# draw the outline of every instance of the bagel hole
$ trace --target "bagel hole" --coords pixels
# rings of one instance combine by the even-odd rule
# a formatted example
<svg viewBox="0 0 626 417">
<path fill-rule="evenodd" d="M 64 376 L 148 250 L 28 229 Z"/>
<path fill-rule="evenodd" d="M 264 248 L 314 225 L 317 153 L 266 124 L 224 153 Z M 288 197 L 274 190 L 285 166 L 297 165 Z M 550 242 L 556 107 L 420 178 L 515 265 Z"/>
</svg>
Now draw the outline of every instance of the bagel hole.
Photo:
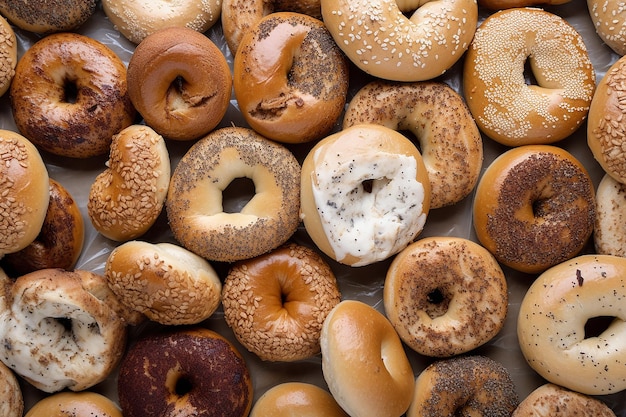
<svg viewBox="0 0 626 417">
<path fill-rule="evenodd" d="M 182 376 L 176 381 L 175 388 L 175 394 L 179 396 L 183 396 L 191 392 L 193 387 L 192 381 L 187 377 L 186 376 Z"/>
<path fill-rule="evenodd" d="M 78 87 L 75 81 L 70 79 L 65 79 L 63 86 L 63 96 L 62 101 L 68 103 L 72 104 L 76 103 L 78 96 Z"/>
<path fill-rule="evenodd" d="M 532 202 L 532 206 L 533 216 L 537 218 L 543 217 L 547 214 L 546 205 L 546 200 L 544 199 L 537 199 Z"/>
<path fill-rule="evenodd" d="M 524 67 L 524 71 L 523 73 L 526 85 L 538 85 L 538 83 L 531 66 L 530 59 L 526 59 Z"/>
<path fill-rule="evenodd" d="M 584 327 L 585 335 L 584 334 L 585 339 L 587 338 L 596 337 L 600 336 L 604 331 L 606 331 L 615 319 L 615 317 L 611 316 L 599 316 L 597 317 L 593 317 L 588 319 Z"/>
<path fill-rule="evenodd" d="M 426 305 L 423 307 L 428 316 L 432 319 L 445 315 L 448 309 L 449 304 L 449 300 L 444 291 L 439 288 L 435 288 L 435 289 L 426 294 Z"/>
<path fill-rule="evenodd" d="M 60 318 L 54 318 L 54 320 L 58 323 L 62 325 L 65 330 L 66 331 L 71 332 L 72 330 L 72 320 L 68 318 L 62 317 L 58 317 Z"/>
<path fill-rule="evenodd" d="M 226 213 L 240 213 L 241 211 L 255 195 L 255 186 L 253 181 L 245 176 L 240 178 L 236 178 L 222 191 L 222 201 L 223 211 Z"/>
</svg>

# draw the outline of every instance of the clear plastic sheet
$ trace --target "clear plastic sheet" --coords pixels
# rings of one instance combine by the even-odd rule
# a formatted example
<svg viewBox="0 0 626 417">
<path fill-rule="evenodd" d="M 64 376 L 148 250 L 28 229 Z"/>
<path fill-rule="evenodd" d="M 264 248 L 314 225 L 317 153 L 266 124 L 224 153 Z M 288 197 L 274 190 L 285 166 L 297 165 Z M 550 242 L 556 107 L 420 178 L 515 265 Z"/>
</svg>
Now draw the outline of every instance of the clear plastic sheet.
<svg viewBox="0 0 626 417">
<path fill-rule="evenodd" d="M 62 183 L 79 203 L 86 223 L 86 236 L 84 250 L 75 268 L 102 273 L 107 256 L 117 244 L 99 235 L 90 224 L 86 209 L 86 201 L 92 181 L 105 168 L 106 156 L 84 160 L 73 160 L 42 153 L 51 177 Z M 521 399 L 544 382 L 526 363 L 518 347 L 516 332 L 516 321 L 519 304 L 534 276 L 522 274 L 504 267 L 509 287 L 510 297 L 509 310 L 504 329 L 492 341 L 470 353 L 486 355 L 506 366 L 514 381 Z M 246 359 L 252 375 L 255 400 L 269 388 L 281 382 L 302 381 L 326 387 L 321 370 L 321 360 L 319 356 L 295 363 L 273 363 L 261 361 L 236 342 L 231 330 L 225 324 L 222 313 L 219 309 L 212 317 L 202 324 L 219 332 L 234 342 Z M 343 298 L 363 300 L 383 312 L 382 291 L 389 260 L 371 266 L 356 268 L 347 267 L 327 259 L 337 277 Z M 585 0 L 573 0 L 567 4 L 544 8 L 568 20 L 583 35 L 599 81 L 608 69 L 619 57 L 603 44 L 592 26 Z M 471 220 L 472 194 L 452 207 L 431 210 L 422 236 L 456 236 L 476 240 Z M 115 30 L 99 6 L 95 15 L 77 31 L 99 40 L 110 47 L 127 63 L 135 47 Z M 556 144 L 568 150 L 583 162 L 597 186 L 603 173 L 586 146 L 586 125 L 570 137 Z M 140 239 L 153 242 L 175 242 L 168 227 L 166 216 L 163 212 L 157 223 Z M 600 397 L 621 417 L 626 417 L 626 392 Z M 7 93 L 0 101 L 0 129 L 15 130 Z M 117 401 L 116 372 L 91 389 Z M 461 61 L 438 80 L 445 82 L 457 91 L 461 91 Z M 232 125 L 245 126 L 233 96 L 230 107 L 219 127 Z M 484 169 L 494 158 L 506 149 L 484 136 Z M 222 50 L 228 61 L 232 64 L 232 56 L 225 43 L 219 23 L 206 33 Z M 192 143 L 167 141 L 173 168 Z M 434 359 L 418 355 L 406 348 L 416 376 Z M 348 99 L 369 79 L 353 66 L 351 70 L 351 84 Z M 22 383 L 27 410 L 46 394 Z M 39 36 L 17 30 L 20 57 Z M 130 329 L 132 339 L 157 327 L 153 322 Z M 227 197 L 228 204 L 241 205 L 249 196 L 235 191 Z M 301 162 L 312 145 L 288 146 Z M 302 225 L 293 237 L 294 241 L 313 246 Z M 228 269 L 228 264 L 213 264 L 223 279 Z M 491 11 L 480 9 L 479 24 Z M 594 248 L 589 244 L 585 251 L 592 252 Z"/>
</svg>

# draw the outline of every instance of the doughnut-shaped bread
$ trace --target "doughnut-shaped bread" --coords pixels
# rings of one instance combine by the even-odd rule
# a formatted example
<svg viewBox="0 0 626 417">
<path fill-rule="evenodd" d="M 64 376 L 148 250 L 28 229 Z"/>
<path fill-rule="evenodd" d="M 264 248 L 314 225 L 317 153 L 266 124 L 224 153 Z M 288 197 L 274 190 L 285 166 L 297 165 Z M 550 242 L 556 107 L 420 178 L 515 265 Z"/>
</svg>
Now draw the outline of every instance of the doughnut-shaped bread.
<svg viewBox="0 0 626 417">
<path fill-rule="evenodd" d="M 83 248 L 85 232 L 84 222 L 80 208 L 77 202 L 63 185 L 57 181 L 49 179 L 50 196 L 49 203 L 45 218 L 39 234 L 32 243 L 20 251 L 8 254 L 3 258 L 2 263 L 5 269 L 15 276 L 18 276 L 41 269 L 52 268 L 59 268 L 72 271 L 78 260 Z"/>
<path fill-rule="evenodd" d="M 548 6 L 565 4 L 570 2 L 572 0 L 478 0 L 478 6 L 493 10 L 498 10 L 514 8 L 536 6 Z"/>
<path fill-rule="evenodd" d="M 209 260 L 231 262 L 257 256 L 268 252 L 286 242 L 296 230 L 300 221 L 300 166 L 294 155 L 282 145 L 267 139 L 247 128 L 229 127 L 214 131 L 194 144 L 180 160 L 172 176 L 166 203 L 167 217 L 174 236 L 184 247 Z M 231 213 L 223 212 L 222 193 L 235 178 L 248 178 L 254 182 L 255 194 L 239 212 Z"/>
<path fill-rule="evenodd" d="M 0 398 L 2 398 L 2 402 L 0 402 L 0 417 L 23 417 L 24 399 L 20 385 L 14 373 L 4 363 L 0 362 Z M 2 271 L 0 274 L 4 274 Z"/>
<path fill-rule="evenodd" d="M 437 82 L 402 83 L 379 81 L 373 81 L 363 87 L 353 96 L 345 113 L 343 121 L 343 128 L 362 123 L 375 123 L 400 131 L 410 131 L 419 143 L 419 148 L 430 179 L 431 195 L 431 209 L 448 206 L 456 203 L 470 194 L 476 186 L 483 162 L 483 145 L 479 130 L 461 96 L 446 84 Z"/>
<path fill-rule="evenodd" d="M 322 367 L 323 375 L 331 393 L 337 402 L 350 416 L 359 417 L 402 416 L 411 403 L 415 381 L 412 368 L 401 341 L 393 327 L 383 314 L 363 302 L 355 300 L 344 300 L 333 309 L 324 322 L 321 337 Z"/>
<path fill-rule="evenodd" d="M 149 35 L 167 27 L 183 27 L 200 33 L 204 33 L 220 20 L 221 12 L 220 0 L 204 0 L 200 1 L 190 0 L 175 1 L 163 0 L 102 0 L 103 9 L 107 17 L 121 34 L 130 41 L 136 44 L 140 43 Z"/>
<path fill-rule="evenodd" d="M 594 246 L 598 254 L 602 254 L 620 256 L 626 257 L 626 185 L 619 182 L 609 175 L 605 174 L 598 185 L 596 193 L 596 215 L 593 236 Z"/>
<path fill-rule="evenodd" d="M 520 402 L 514 384 L 507 369 L 501 364 L 485 356 L 471 355 L 473 356 L 459 356 L 435 362 L 424 369 L 418 376 L 415 383 L 415 394 L 406 417 L 465 416 L 510 416 Z"/>
<path fill-rule="evenodd" d="M 232 82 L 231 72 L 225 57 L 219 49 L 206 35 L 185 27 L 169 27 L 157 31 L 145 38 L 135 49 L 129 61 L 127 74 L 129 95 L 132 102 L 147 124 L 160 134 L 171 140 L 193 140 L 205 135 L 216 127 L 225 114 L 230 103 Z"/>
<path fill-rule="evenodd" d="M 4 95 L 8 90 L 15 73 L 15 69 L 18 61 L 17 54 L 17 40 L 13 29 L 6 19 L 0 16 L 0 38 L 2 41 L 0 44 L 0 96 Z"/>
<path fill-rule="evenodd" d="M 423 229 L 430 206 L 430 181 L 420 153 L 416 146 L 402 134 L 384 126 L 372 124 L 362 124 L 353 126 L 322 139 L 310 150 L 303 163 L 301 190 L 302 217 L 306 230 L 319 249 L 334 260 L 347 265 L 356 266 L 368 265 L 388 258 L 406 247 Z"/>
<path fill-rule="evenodd" d="M 94 13 L 96 9 L 97 0 L 0 0 L 0 13 L 16 26 L 27 31 L 42 34 L 46 34 L 57 32 L 73 31 L 83 25 Z"/>
<path fill-rule="evenodd" d="M 513 413 L 511 417 L 531 417 L 540 416 L 563 417 L 577 416 L 584 417 L 615 417 L 615 413 L 604 403 L 598 399 L 550 383 L 546 383 L 533 390 L 518 406 Z"/>
<path fill-rule="evenodd" d="M 517 333 L 521 350 L 530 367 L 549 382 L 587 395 L 603 395 L 619 392 L 626 389 L 626 373 L 623 366 L 626 361 L 626 309 L 623 301 L 626 296 L 626 258 L 608 255 L 581 255 L 551 268 L 541 274 L 530 287 L 521 302 L 517 324 Z M 599 329 L 599 334 L 587 334 L 586 327 L 589 320 L 599 317 L 613 318 L 607 326 Z"/>
<path fill-rule="evenodd" d="M 127 241 L 144 235 L 156 221 L 163 209 L 168 190 L 171 173 L 169 154 L 164 139 L 151 128 L 143 125 L 132 125 L 113 136 L 106 169 L 96 177 L 90 188 L 87 204 L 88 215 L 94 228 L 105 237 L 117 241 Z"/>
<path fill-rule="evenodd" d="M 4 363 L 36 388 L 45 392 L 56 392 L 67 388 L 73 391 L 85 390 L 103 381 L 117 365 L 124 351 L 126 338 L 126 323 L 123 309 L 114 295 L 108 288 L 105 278 L 93 272 L 81 270 L 71 271 L 56 269 L 44 269 L 21 276 L 14 281 L 5 279 L 0 284 L 0 305 L 1 337 L 4 342 L 0 346 L 0 357 Z"/>
<path fill-rule="evenodd" d="M 466 55 L 463 70 L 463 91 L 469 108 L 482 132 L 492 139 L 507 146 L 516 146 L 528 144 L 549 144 L 563 139 L 578 129 L 587 116 L 595 88 L 595 72 L 582 36 L 562 17 L 537 8 L 513 8 L 490 14 L 478 28 Z M 525 66 L 528 61 L 536 82 L 526 82 L 524 74 Z"/>
<path fill-rule="evenodd" d="M 323 21 L 338 45 L 355 65 L 365 72 L 379 78 L 398 81 L 419 81 L 428 80 L 441 75 L 462 57 L 472 40 L 477 26 L 478 8 L 475 0 L 442 0 L 430 2 L 403 1 L 400 6 L 393 0 L 321 0 Z M 404 15 L 413 12 L 409 18 Z"/>
<path fill-rule="evenodd" d="M 0 207 L 0 256 L 22 250 L 33 242 L 39 234 L 44 223 L 50 199 L 50 186 L 47 168 L 38 150 L 28 139 L 17 133 L 7 130 L 0 130 L 0 152 L 2 159 L 0 166 L 0 199 L 3 203 Z"/>
<path fill-rule="evenodd" d="M 415 351 L 426 356 L 439 357 L 449 357 L 470 351 L 492 339 L 503 328 L 508 308 L 508 289 L 504 273 L 495 259 L 485 248 L 467 239 L 448 237 L 428 237 L 411 244 L 394 258 L 386 274 L 383 297 L 386 315 L 404 342 Z"/>
<path fill-rule="evenodd" d="M 240 343 L 263 360 L 272 361 L 294 361 L 309 358 L 320 352 L 320 335 L 322 324 L 329 313 L 342 299 L 335 276 L 330 267 L 317 252 L 305 246 L 289 243 L 271 252 L 252 259 L 240 261 L 230 269 L 224 283 L 222 298 L 225 319 Z"/>
<path fill-rule="evenodd" d="M 165 242 L 156 244 L 140 241 L 130 241 L 116 247 L 110 254 L 106 261 L 104 274 L 112 290 L 129 309 L 134 309 L 151 320 L 166 325 L 196 324 L 210 317 L 220 304 L 222 285 L 218 275 L 210 264 L 199 256 L 179 246 Z"/>
<path fill-rule="evenodd" d="M 620 2 L 593 0 L 587 0 L 588 11 L 597 34 L 608 47 L 617 54 L 621 56 L 626 55 L 626 10 Z"/>
<path fill-rule="evenodd" d="M 109 150 L 112 136 L 133 122 L 135 112 L 127 92 L 126 68 L 123 62 L 109 47 L 94 39 L 77 33 L 56 33 L 42 38 L 33 44 L 19 60 L 9 93 L 15 123 L 20 132 L 40 148 L 56 155 L 78 158 L 86 158 L 105 154 Z"/>
<path fill-rule="evenodd" d="M 301 143 L 320 139 L 331 131 L 344 109 L 348 87 L 348 68 L 347 61 L 321 21 L 307 15 L 288 12 L 278 12 L 264 17 L 243 37 L 234 61 L 234 92 L 241 112 L 250 127 L 269 139 L 287 143 Z"/>
<path fill-rule="evenodd" d="M 159 417 L 167 415 L 201 416 L 208 417 L 246 417 L 251 409 L 253 394 L 251 378 L 246 362 L 234 345 L 221 335 L 211 330 L 203 328 L 187 328 L 149 334 L 141 338 L 130 347 L 120 366 L 118 381 L 118 396 L 124 417 Z"/>
<path fill-rule="evenodd" d="M 300 0 L 296 1 L 286 0 L 222 0 L 222 26 L 225 40 L 233 56 L 236 55 L 242 37 L 264 17 L 272 13 L 288 11 L 308 15 L 317 19 L 321 19 L 321 9 L 320 0 Z"/>
<path fill-rule="evenodd" d="M 256 402 L 251 410 L 250 417 L 290 417 L 294 416 L 303 417 L 348 417 L 348 415 L 337 403 L 329 392 L 313 384 L 300 382 L 286 382 L 275 386 L 266 391 Z"/>
<path fill-rule="evenodd" d="M 75 417 L 122 417 L 119 407 L 111 400 L 103 395 L 94 392 L 85 391 L 81 392 L 62 392 L 51 395 L 40 400 L 28 411 L 24 417 L 66 417 L 70 416 Z"/>
<path fill-rule="evenodd" d="M 573 155 L 561 148 L 551 145 L 526 145 L 511 149 L 500 155 L 487 167 L 477 186 L 473 206 L 474 227 L 479 242 L 493 254 L 499 262 L 519 271 L 532 274 L 537 273 L 579 254 L 591 236 L 595 222 L 596 204 L 594 185 L 586 169 Z"/>
<path fill-rule="evenodd" d="M 626 57 L 620 57 L 607 71 L 599 83 L 590 106 L 587 127 L 587 143 L 595 159 L 600 165 L 604 171 L 621 183 L 626 183 L 626 158 L 622 152 L 623 136 L 626 132 L 626 121 L 623 116 L 626 112 L 623 108 L 622 102 L 626 96 L 626 88 L 623 83 L 626 78 Z"/>
</svg>

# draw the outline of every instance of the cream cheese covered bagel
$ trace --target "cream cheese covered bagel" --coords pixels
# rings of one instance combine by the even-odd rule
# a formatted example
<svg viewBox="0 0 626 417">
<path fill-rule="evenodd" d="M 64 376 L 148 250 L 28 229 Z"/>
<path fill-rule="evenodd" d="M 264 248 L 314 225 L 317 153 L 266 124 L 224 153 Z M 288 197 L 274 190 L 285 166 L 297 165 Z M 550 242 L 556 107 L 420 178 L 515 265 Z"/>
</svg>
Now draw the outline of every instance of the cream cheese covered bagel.
<svg viewBox="0 0 626 417">
<path fill-rule="evenodd" d="M 321 337 L 322 367 L 323 375 L 331 393 L 340 406 L 351 416 L 360 417 L 402 416 L 411 404 L 415 383 L 413 371 L 401 341 L 391 324 L 383 314 L 363 302 L 355 300 L 344 300 L 333 309 L 324 322 Z"/>
<path fill-rule="evenodd" d="M 185 27 L 200 33 L 205 32 L 221 19 L 221 5 L 220 0 L 180 0 L 176 1 L 162 0 L 102 0 L 103 9 L 107 17 L 121 34 L 133 43 L 138 44 L 149 35 L 161 29 L 168 27 Z"/>
<path fill-rule="evenodd" d="M 419 354 L 435 357 L 447 357 L 467 352 L 491 340 L 503 327 L 507 313 L 508 299 L 507 283 L 503 272 L 496 260 L 485 248 L 467 239 L 448 237 L 428 237 L 411 244 L 396 256 L 389 267 L 385 281 L 383 298 L 386 315 L 404 342 Z"/>
<path fill-rule="evenodd" d="M 248 128 L 229 127 L 216 130 L 196 142 L 181 159 L 173 172 L 166 202 L 167 217 L 174 236 L 184 247 L 209 260 L 229 262 L 250 258 L 268 252 L 286 242 L 296 230 L 300 222 L 300 176 L 301 168 L 296 158 L 287 148 L 260 135 Z M 254 182 L 256 193 L 238 213 L 224 213 L 222 193 L 235 178 L 247 178 Z"/>
<path fill-rule="evenodd" d="M 344 109 L 348 87 L 348 62 L 321 21 L 306 15 L 288 12 L 279 12 L 266 16 L 243 37 L 234 60 L 234 91 L 241 113 L 252 128 L 269 139 L 287 143 L 301 143 L 320 139 L 331 131 Z"/>
<path fill-rule="evenodd" d="M 0 347 L 0 357 L 5 364 L 39 390 L 46 392 L 56 392 L 67 388 L 73 391 L 85 390 L 105 380 L 117 365 L 124 351 L 126 339 L 126 310 L 109 289 L 105 278 L 90 271 L 77 270 L 71 272 L 58 269 L 43 269 L 19 277 L 15 281 L 5 278 L 0 284 L 0 318 L 3 343 Z"/>
<path fill-rule="evenodd" d="M 419 1 L 371 0 L 321 0 L 323 21 L 338 45 L 355 65 L 365 72 L 379 78 L 398 81 L 419 81 L 431 79 L 441 75 L 460 59 L 468 47 L 476 30 L 478 15 L 478 7 L 475 0 L 442 0 L 425 2 Z M 413 12 L 409 18 L 404 15 Z"/>
<path fill-rule="evenodd" d="M 0 13 L 16 26 L 24 30 L 40 34 L 47 34 L 55 32 L 73 31 L 77 29 L 82 25 L 94 14 L 97 4 L 97 0 L 0 0 Z"/>
<path fill-rule="evenodd" d="M 563 139 L 578 129 L 587 116 L 595 88 L 595 72 L 582 36 L 562 17 L 537 8 L 513 8 L 493 13 L 477 28 L 475 36 L 466 54 L 463 72 L 463 90 L 467 104 L 482 132 L 495 141 L 508 146 L 517 146 L 527 144 L 549 144 Z M 525 81 L 525 62 L 529 62 L 536 83 Z"/>
<path fill-rule="evenodd" d="M 590 106 L 587 127 L 587 143 L 594 157 L 604 171 L 621 183 L 626 183 L 626 158 L 623 153 L 624 141 L 623 137 L 626 133 L 626 119 L 624 115 L 626 111 L 622 103 L 626 98 L 626 87 L 623 83 L 626 79 L 626 57 L 620 57 L 608 70 L 599 83 Z"/>
<path fill-rule="evenodd" d="M 533 390 L 518 406 L 510 417 L 534 417 L 538 416 L 565 417 L 577 416 L 582 417 L 615 417 L 615 413 L 604 403 L 600 400 L 562 387 L 551 383 L 546 383 Z"/>
<path fill-rule="evenodd" d="M 210 264 L 199 256 L 179 246 L 164 242 L 156 244 L 140 241 L 129 241 L 115 248 L 110 254 L 106 261 L 104 274 L 111 289 L 127 307 L 144 315 L 151 320 L 166 325 L 196 324 L 210 317 L 220 304 L 222 285 L 218 275 Z"/>
<path fill-rule="evenodd" d="M 579 254 L 592 235 L 596 213 L 596 198 L 593 182 L 583 164 L 565 149 L 551 145 L 525 145 L 508 150 L 495 159 L 483 173 L 476 190 L 473 206 L 473 223 L 478 240 L 486 248 L 503 264 L 519 271 L 532 274 L 542 272 L 546 269 Z"/>
<path fill-rule="evenodd" d="M 521 303 L 517 323 L 517 333 L 521 350 L 527 362 L 537 373 L 550 382 L 581 393 L 591 395 L 603 395 L 620 392 L 626 388 L 626 307 L 623 302 L 626 297 L 626 258 L 608 255 L 581 255 L 551 268 L 540 275 L 529 288 Z M 600 333 L 587 334 L 586 326 L 589 320 L 600 317 L 612 318 L 607 327 L 599 327 Z"/>
<path fill-rule="evenodd" d="M 322 139 L 310 150 L 303 163 L 301 190 L 302 217 L 306 230 L 320 250 L 340 263 L 353 266 L 362 266 L 386 259 L 406 247 L 423 229 L 430 206 L 430 181 L 420 153 L 413 143 L 399 132 L 380 125 L 360 123 Z"/>
<path fill-rule="evenodd" d="M 435 82 L 402 83 L 379 81 L 373 81 L 361 88 L 352 98 L 345 112 L 343 123 L 343 128 L 362 123 L 375 123 L 400 131 L 409 131 L 416 137 L 429 176 L 431 189 L 431 209 L 452 205 L 469 195 L 477 183 L 483 160 L 483 145 L 479 130 L 461 96 L 446 84 Z"/>
</svg>

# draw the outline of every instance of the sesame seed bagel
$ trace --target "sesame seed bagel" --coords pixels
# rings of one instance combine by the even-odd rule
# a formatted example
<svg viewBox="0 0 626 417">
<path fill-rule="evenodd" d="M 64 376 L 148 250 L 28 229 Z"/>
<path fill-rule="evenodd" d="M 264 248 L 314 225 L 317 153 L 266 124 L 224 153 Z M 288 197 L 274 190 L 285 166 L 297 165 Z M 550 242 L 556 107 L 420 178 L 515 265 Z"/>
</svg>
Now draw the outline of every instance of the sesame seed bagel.
<svg viewBox="0 0 626 417">
<path fill-rule="evenodd" d="M 320 352 L 320 334 L 323 321 L 334 306 L 340 302 L 340 294 L 334 274 L 328 264 L 312 249 L 291 243 L 255 258 L 238 262 L 230 270 L 225 280 L 222 296 L 225 322 L 230 326 L 240 343 L 263 360 L 270 361 L 294 361 L 309 358 Z"/>
<path fill-rule="evenodd" d="M 398 81 L 419 81 L 431 79 L 441 75 L 460 59 L 468 47 L 476 30 L 478 15 L 476 0 L 443 0 L 432 2 L 401 2 L 402 11 L 395 0 L 321 0 L 321 5 L 323 20 L 337 44 L 357 67 L 369 74 L 379 78 Z M 409 18 L 404 15 L 410 11 L 415 11 Z"/>
<path fill-rule="evenodd" d="M 509 146 L 517 146 L 527 144 L 549 144 L 563 139 L 578 129 L 587 116 L 595 88 L 595 72 L 582 36 L 562 17 L 536 8 L 513 8 L 492 13 L 478 28 L 466 55 L 463 72 L 463 91 L 469 108 L 482 132 L 497 142 Z M 524 74 L 525 65 L 528 60 L 537 84 L 526 82 Z"/>
<path fill-rule="evenodd" d="M 582 255 L 548 269 L 533 282 L 522 300 L 517 321 L 517 333 L 521 351 L 531 368 L 548 381 L 566 388 L 588 395 L 604 395 L 626 390 L 626 373 L 623 368 L 626 361 L 626 309 L 623 301 L 626 297 L 626 258 L 608 255 Z M 587 326 L 589 319 L 603 317 L 611 319 L 607 327 L 599 327 L 600 334 L 588 334 Z"/>
<path fill-rule="evenodd" d="M 536 6 L 557 5 L 568 3 L 572 0 L 478 0 L 478 6 L 493 10 L 498 10 L 522 7 Z"/>
<path fill-rule="evenodd" d="M 508 294 L 505 276 L 495 258 L 483 247 L 469 240 L 449 237 L 428 237 L 411 244 L 396 256 L 388 269 L 384 285 L 383 299 L 386 315 L 404 342 L 416 352 L 430 357 L 449 357 L 470 351 L 492 339 L 503 328 L 508 308 Z"/>
<path fill-rule="evenodd" d="M 15 69 L 18 61 L 17 54 L 17 41 L 15 33 L 13 29 L 7 20 L 0 16 L 0 96 L 4 95 L 8 90 L 15 73 Z"/>
<path fill-rule="evenodd" d="M 470 194 L 477 183 L 483 160 L 483 147 L 481 135 L 462 97 L 446 84 L 435 82 L 402 83 L 381 81 L 373 81 L 361 88 L 353 97 L 344 115 L 343 128 L 362 123 L 373 123 L 382 125 L 395 130 L 411 132 L 419 143 L 422 156 L 430 180 L 431 192 L 431 209 L 448 206 L 456 203 Z"/>
<path fill-rule="evenodd" d="M 599 82 L 590 107 L 587 128 L 587 143 L 595 159 L 605 172 L 621 183 L 626 183 L 626 155 L 623 149 L 623 136 L 626 132 L 626 119 L 624 115 L 626 111 L 623 102 L 626 96 L 626 88 L 623 83 L 626 78 L 626 57 L 621 57 L 609 68 L 604 76 Z"/>
<path fill-rule="evenodd" d="M 277 385 L 271 388 L 262 395 L 256 402 L 251 410 L 250 417 L 291 417 L 295 416 L 302 417 L 349 417 L 341 407 L 337 403 L 329 392 L 315 385 L 309 383 L 295 382 L 286 382 Z"/>
<path fill-rule="evenodd" d="M 8 253 L 20 251 L 32 243 L 37 237 L 44 223 L 50 199 L 50 184 L 47 168 L 38 150 L 28 139 L 17 133 L 7 130 L 0 130 L 0 155 L 2 155 L 2 164 L 0 164 L 0 190 L 5 207 L 0 211 L 0 257 Z"/>
<path fill-rule="evenodd" d="M 140 125 L 131 125 L 113 137 L 106 169 L 96 177 L 90 188 L 87 204 L 88 214 L 95 229 L 104 236 L 115 241 L 125 241 L 136 238 L 146 233 L 156 221 L 164 206 L 170 179 L 171 170 L 168 150 L 163 138 L 148 126 Z"/>
<path fill-rule="evenodd" d="M 562 387 L 551 383 L 547 383 L 538 387 L 534 390 L 520 403 L 511 416 L 512 417 L 533 417 L 540 416 L 563 417 L 577 416 L 584 417 L 615 417 L 615 413 L 604 403 L 600 400 Z"/>
<path fill-rule="evenodd" d="M 321 21 L 307 15 L 288 12 L 277 12 L 263 18 L 243 37 L 234 60 L 234 91 L 241 113 L 252 128 L 267 138 L 286 143 L 302 143 L 320 139 L 331 131 L 344 109 L 348 87 L 348 68 L 347 61 Z"/>
<path fill-rule="evenodd" d="M 156 244 L 142 241 L 129 241 L 115 248 L 110 254 L 106 261 L 104 274 L 112 290 L 127 307 L 135 310 L 153 321 L 166 325 L 175 325 L 196 324 L 210 317 L 220 304 L 222 285 L 218 275 L 209 263 L 199 256 L 179 246 L 165 242 Z"/>
<path fill-rule="evenodd" d="M 3 400 L 0 404 L 0 416 L 5 417 L 23 417 L 24 400 L 20 384 L 14 373 L 4 363 L 0 362 L 0 396 Z"/>
<path fill-rule="evenodd" d="M 27 31 L 42 34 L 47 34 L 55 32 L 72 31 L 78 28 L 86 22 L 94 13 L 96 9 L 97 0 L 0 0 L 0 13 L 16 26 Z"/>
<path fill-rule="evenodd" d="M 54 394 L 37 401 L 24 417 L 65 417 L 69 416 L 82 417 L 92 416 L 103 417 L 122 417 L 120 409 L 112 400 L 96 392 L 85 391 L 81 392 L 63 392 Z"/>
<path fill-rule="evenodd" d="M 300 0 L 296 1 L 288 0 L 222 0 L 222 24 L 225 40 L 232 54 L 235 55 L 237 51 L 242 38 L 250 29 L 257 25 L 262 18 L 272 13 L 288 11 L 307 15 L 321 20 L 321 9 L 320 0 Z"/>
<path fill-rule="evenodd" d="M 81 254 L 83 248 L 85 232 L 84 222 L 80 208 L 77 202 L 63 185 L 57 181 L 50 179 L 50 197 L 47 212 L 40 232 L 33 242 L 20 251 L 8 254 L 2 259 L 2 266 L 14 276 L 18 276 L 41 269 L 50 268 L 59 268 L 67 270 L 73 269 Z"/>
<path fill-rule="evenodd" d="M 597 34 L 603 41 L 607 45 L 616 53 L 620 56 L 626 55 L 626 10 L 620 2 L 593 0 L 587 0 L 587 5 L 590 16 Z"/>
<path fill-rule="evenodd" d="M 131 124 L 136 114 L 128 95 L 125 64 L 108 46 L 92 38 L 76 33 L 63 32 L 45 36 L 33 44 L 18 61 L 15 75 L 9 91 L 12 111 L 15 123 L 20 132 L 38 147 L 55 155 L 77 158 L 87 158 L 106 154 L 109 150 L 112 136 Z"/>
<path fill-rule="evenodd" d="M 510 149 L 502 154 L 487 167 L 477 186 L 473 206 L 474 228 L 479 242 L 492 253 L 499 262 L 519 271 L 532 274 L 537 273 L 577 255 L 584 247 L 593 232 L 596 209 L 596 200 L 593 182 L 584 166 L 573 155 L 561 148 L 551 145 L 526 145 Z"/>
<path fill-rule="evenodd" d="M 121 34 L 133 43 L 138 44 L 151 34 L 166 27 L 185 27 L 202 34 L 220 20 L 221 12 L 220 0 L 181 0 L 177 1 L 159 0 L 144 1 L 140 0 L 102 0 L 103 9 L 107 17 Z"/>
<path fill-rule="evenodd" d="M 286 242 L 296 230 L 300 222 L 300 176 L 301 168 L 295 156 L 281 144 L 269 140 L 248 128 L 228 127 L 215 130 L 194 144 L 180 160 L 172 176 L 166 202 L 167 217 L 174 236 L 184 247 L 209 260 L 229 262 L 250 258 L 266 253 Z M 222 202 L 222 193 L 235 178 L 248 178 L 254 182 L 256 193 L 252 198 L 238 213 L 225 213 Z"/>
</svg>

